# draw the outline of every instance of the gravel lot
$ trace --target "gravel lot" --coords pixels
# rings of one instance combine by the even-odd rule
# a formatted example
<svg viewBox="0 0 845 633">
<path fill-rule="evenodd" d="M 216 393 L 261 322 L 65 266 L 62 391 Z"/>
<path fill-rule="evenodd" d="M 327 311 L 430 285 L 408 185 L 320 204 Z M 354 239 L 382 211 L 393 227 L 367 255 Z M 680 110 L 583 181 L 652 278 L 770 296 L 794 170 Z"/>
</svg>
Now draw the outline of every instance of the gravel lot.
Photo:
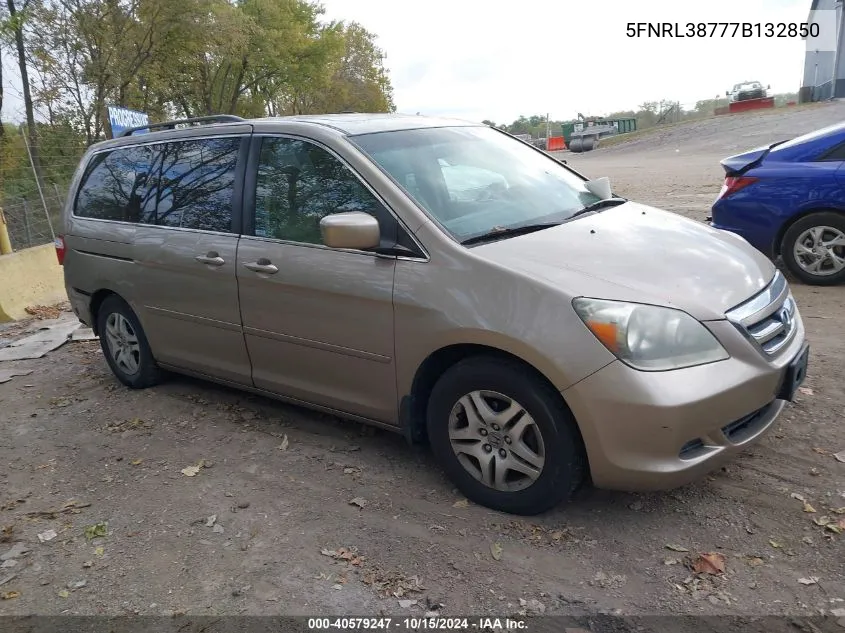
<svg viewBox="0 0 845 633">
<path fill-rule="evenodd" d="M 555 614 L 814 614 L 845 607 L 845 536 L 815 523 L 845 519 L 845 466 L 832 455 L 845 449 L 843 369 L 845 288 L 815 289 L 794 285 L 813 349 L 806 391 L 786 411 L 774 431 L 737 461 L 695 485 L 667 493 L 636 495 L 584 490 L 574 503 L 532 520 L 504 515 L 465 502 L 441 474 L 426 450 L 409 448 L 400 437 L 187 378 L 175 377 L 157 388 L 136 393 L 120 386 L 108 371 L 97 342 L 72 342 L 40 360 L 15 363 L 34 372 L 0 386 L 0 555 L 16 547 L 0 568 L 0 614 L 424 614 L 515 614 L 519 612 Z M 621 195 L 703 220 L 721 184 L 720 157 L 844 119 L 845 105 L 834 104 L 772 113 L 726 117 L 677 127 L 585 155 L 565 155 L 575 167 L 592 176 L 609 175 Z M 709 552 L 724 554 L 726 571 L 721 575 L 695 575 L 686 567 L 687 559 Z"/>
</svg>

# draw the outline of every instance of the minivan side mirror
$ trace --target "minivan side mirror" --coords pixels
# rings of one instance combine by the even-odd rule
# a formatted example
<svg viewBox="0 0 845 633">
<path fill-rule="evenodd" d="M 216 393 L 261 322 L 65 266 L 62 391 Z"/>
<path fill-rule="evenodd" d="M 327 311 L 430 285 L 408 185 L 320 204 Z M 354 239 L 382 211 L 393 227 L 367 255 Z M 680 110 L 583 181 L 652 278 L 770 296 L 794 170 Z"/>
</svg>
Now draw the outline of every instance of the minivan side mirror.
<svg viewBox="0 0 845 633">
<path fill-rule="evenodd" d="M 332 248 L 339 248 L 364 250 L 378 247 L 380 243 L 380 230 L 378 222 L 372 215 L 362 212 L 342 212 L 325 216 L 320 221 L 320 226 L 323 244 Z"/>
<path fill-rule="evenodd" d="M 587 190 L 597 196 L 602 200 L 613 198 L 610 182 L 608 177 L 602 177 L 597 179 L 587 181 L 584 183 Z"/>
</svg>

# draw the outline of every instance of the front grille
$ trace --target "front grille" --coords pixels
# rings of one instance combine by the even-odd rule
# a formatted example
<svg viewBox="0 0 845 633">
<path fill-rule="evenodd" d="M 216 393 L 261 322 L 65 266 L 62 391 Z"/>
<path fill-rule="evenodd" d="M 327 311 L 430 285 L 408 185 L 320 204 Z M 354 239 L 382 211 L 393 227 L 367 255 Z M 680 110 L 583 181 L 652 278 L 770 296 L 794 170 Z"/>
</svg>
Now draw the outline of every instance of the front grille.
<svg viewBox="0 0 845 633">
<path fill-rule="evenodd" d="M 773 280 L 765 289 L 750 299 L 727 312 L 726 317 L 750 340 L 766 355 L 775 355 L 791 341 L 796 331 L 796 305 L 784 276 L 778 270 Z"/>
</svg>

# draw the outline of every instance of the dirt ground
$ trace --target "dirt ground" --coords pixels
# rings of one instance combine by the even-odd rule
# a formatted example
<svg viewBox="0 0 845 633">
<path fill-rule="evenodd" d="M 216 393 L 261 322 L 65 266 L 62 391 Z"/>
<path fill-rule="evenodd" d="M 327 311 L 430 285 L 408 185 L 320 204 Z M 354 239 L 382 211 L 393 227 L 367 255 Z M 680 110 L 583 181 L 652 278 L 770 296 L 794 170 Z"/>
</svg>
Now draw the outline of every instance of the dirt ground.
<svg viewBox="0 0 845 633">
<path fill-rule="evenodd" d="M 832 454 L 845 450 L 845 360 L 845 287 L 814 289 L 792 282 L 813 349 L 807 387 L 766 438 L 729 466 L 696 484 L 671 492 L 639 495 L 583 490 L 572 504 L 531 520 L 505 515 L 463 501 L 423 449 L 409 448 L 400 437 L 180 376 L 146 392 L 126 390 L 111 376 L 96 342 L 71 342 L 40 360 L 15 364 L 35 371 L 0 386 L 0 555 L 15 547 L 0 569 L 0 614 L 422 614 L 430 610 L 446 614 L 769 614 L 816 615 L 845 607 L 845 536 L 819 524 L 845 519 L 845 467 Z M 721 184 L 720 157 L 841 120 L 845 106 L 837 104 L 787 112 L 728 117 L 680 127 L 585 155 L 565 155 L 574 166 L 592 176 L 609 175 L 619 194 L 703 220 Z M 695 575 L 685 566 L 688 558 L 711 552 L 725 555 L 724 575 Z M 38 535 L 50 530 L 57 536 L 41 543 Z"/>
</svg>

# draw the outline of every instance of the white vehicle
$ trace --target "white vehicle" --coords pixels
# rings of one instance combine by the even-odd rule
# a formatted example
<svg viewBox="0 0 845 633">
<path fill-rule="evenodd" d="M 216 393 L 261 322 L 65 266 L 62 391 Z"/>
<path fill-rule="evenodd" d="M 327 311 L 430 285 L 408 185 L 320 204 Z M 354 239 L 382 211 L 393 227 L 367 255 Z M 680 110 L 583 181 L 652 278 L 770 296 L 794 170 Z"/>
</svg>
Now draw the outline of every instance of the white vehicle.
<svg viewBox="0 0 845 633">
<path fill-rule="evenodd" d="M 765 98 L 767 95 L 767 91 L 771 86 L 764 87 L 759 81 L 747 81 L 735 85 L 731 91 L 725 93 L 729 97 L 731 102 L 735 102 L 748 100 Z"/>
</svg>

